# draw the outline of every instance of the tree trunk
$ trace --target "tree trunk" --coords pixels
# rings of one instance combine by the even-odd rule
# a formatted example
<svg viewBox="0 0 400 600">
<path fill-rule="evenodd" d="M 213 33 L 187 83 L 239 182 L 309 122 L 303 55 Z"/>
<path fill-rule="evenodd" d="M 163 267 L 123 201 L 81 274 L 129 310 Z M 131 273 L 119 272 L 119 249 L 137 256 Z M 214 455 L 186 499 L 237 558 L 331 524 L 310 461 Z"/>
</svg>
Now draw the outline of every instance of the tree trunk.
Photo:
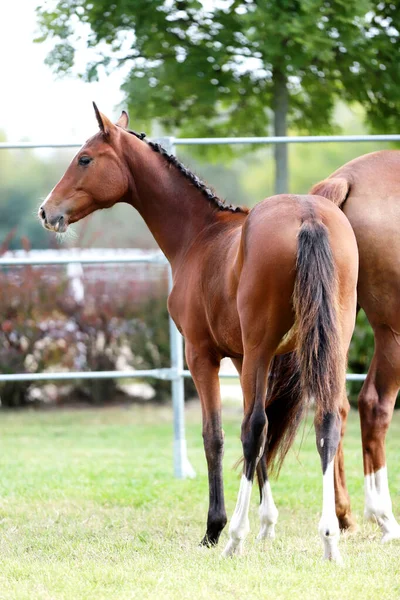
<svg viewBox="0 0 400 600">
<path fill-rule="evenodd" d="M 273 90 L 274 129 L 274 136 L 287 136 L 287 124 L 288 102 L 289 98 L 286 77 L 283 71 L 278 68 L 273 68 L 273 81 L 274 85 Z M 275 170 L 275 193 L 278 194 L 288 192 L 288 149 L 287 144 L 283 144 L 279 143 L 274 145 Z"/>
</svg>

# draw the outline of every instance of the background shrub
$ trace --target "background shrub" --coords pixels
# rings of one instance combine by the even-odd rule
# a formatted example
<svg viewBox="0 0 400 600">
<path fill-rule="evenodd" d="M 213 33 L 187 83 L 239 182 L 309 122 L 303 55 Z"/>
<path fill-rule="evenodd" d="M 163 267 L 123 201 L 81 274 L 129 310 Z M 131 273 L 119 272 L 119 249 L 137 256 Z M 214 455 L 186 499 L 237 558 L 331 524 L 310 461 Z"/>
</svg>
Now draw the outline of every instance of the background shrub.
<svg viewBox="0 0 400 600">
<path fill-rule="evenodd" d="M 85 267 L 83 278 L 85 296 L 83 301 L 76 301 L 71 291 L 71 282 L 64 267 L 26 267 L 7 269 L 0 272 L 1 297 L 0 302 L 0 372 L 5 373 L 16 373 L 71 370 L 94 371 L 161 368 L 170 366 L 169 333 L 168 315 L 166 306 L 167 286 L 165 268 L 156 280 L 143 274 L 143 267 L 138 271 L 133 264 L 113 267 Z M 81 398 L 90 403 L 103 404 L 114 401 L 119 392 L 117 379 L 92 380 L 83 379 L 70 385 L 61 382 L 56 384 L 59 392 L 56 396 L 60 399 L 67 388 L 70 397 Z M 3 407 L 21 407 L 37 401 L 48 384 L 41 382 L 0 382 L 0 398 Z M 154 401 L 163 402 L 170 398 L 171 386 L 169 381 L 145 380 L 154 389 Z M 187 394 L 193 397 L 195 390 L 191 380 L 186 383 Z"/>
</svg>

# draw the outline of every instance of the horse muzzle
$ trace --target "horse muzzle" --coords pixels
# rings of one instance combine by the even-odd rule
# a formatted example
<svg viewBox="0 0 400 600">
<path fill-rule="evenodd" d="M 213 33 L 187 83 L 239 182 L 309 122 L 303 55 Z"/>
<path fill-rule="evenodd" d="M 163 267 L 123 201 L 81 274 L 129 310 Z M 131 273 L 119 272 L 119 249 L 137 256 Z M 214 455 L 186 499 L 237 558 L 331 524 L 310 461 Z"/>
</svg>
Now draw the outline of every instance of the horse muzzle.
<svg viewBox="0 0 400 600">
<path fill-rule="evenodd" d="M 67 230 L 68 226 L 67 220 L 65 216 L 61 214 L 50 214 L 48 210 L 45 209 L 43 204 L 39 209 L 38 214 L 43 226 L 47 229 L 59 233 L 63 233 Z"/>
</svg>

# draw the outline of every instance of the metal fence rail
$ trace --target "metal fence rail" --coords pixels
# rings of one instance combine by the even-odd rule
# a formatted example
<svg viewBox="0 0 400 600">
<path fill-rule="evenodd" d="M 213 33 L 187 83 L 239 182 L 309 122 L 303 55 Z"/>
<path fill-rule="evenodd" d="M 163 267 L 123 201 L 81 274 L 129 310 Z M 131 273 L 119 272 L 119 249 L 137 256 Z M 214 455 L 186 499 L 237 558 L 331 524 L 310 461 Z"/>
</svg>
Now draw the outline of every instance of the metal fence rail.
<svg viewBox="0 0 400 600">
<path fill-rule="evenodd" d="M 351 135 L 343 136 L 337 135 L 315 136 L 276 136 L 242 137 L 186 138 L 179 138 L 172 136 L 168 136 L 156 139 L 166 146 L 209 145 L 267 144 L 317 143 L 332 143 L 343 142 L 347 143 L 356 142 L 393 142 L 400 141 L 400 134 L 376 134 L 374 135 Z M 24 149 L 47 148 L 78 148 L 82 146 L 82 143 L 73 141 L 64 143 L 44 142 L 39 143 L 29 142 L 19 142 L 15 143 L 3 142 L 0 143 L 0 149 Z"/>
<path fill-rule="evenodd" d="M 0 374 L 0 381 L 57 381 L 77 379 L 134 378 L 157 378 L 171 381 L 174 416 L 174 471 L 176 476 L 180 478 L 196 476 L 187 456 L 184 423 L 184 378 L 191 377 L 190 372 L 184 369 L 182 337 L 170 318 L 170 346 L 171 368 L 129 371 L 55 372 L 11 374 Z M 174 154 L 176 146 L 201 145 L 273 144 L 316 143 L 387 142 L 400 141 L 400 134 L 382 135 L 320 136 L 297 136 L 277 137 L 277 136 L 225 138 L 176 138 L 172 136 L 157 139 L 169 153 Z M 86 259 L 72 254 L 67 258 L 60 257 L 48 258 L 32 258 L 28 257 L 0 258 L 0 268 L 27 265 L 57 265 L 80 264 L 142 263 L 167 264 L 165 257 L 157 251 L 154 255 L 140 257 L 130 255 L 128 250 L 125 256 L 118 253 L 114 256 L 94 256 Z M 21 142 L 15 143 L 1 142 L 0 149 L 8 150 L 50 148 L 79 148 L 82 144 L 77 142 L 55 143 L 51 142 L 47 143 Z M 366 374 L 347 374 L 347 381 L 361 381 L 366 378 Z M 220 378 L 233 378 L 232 374 L 220 373 Z M 169 269 L 169 289 L 172 289 L 172 275 Z"/>
</svg>

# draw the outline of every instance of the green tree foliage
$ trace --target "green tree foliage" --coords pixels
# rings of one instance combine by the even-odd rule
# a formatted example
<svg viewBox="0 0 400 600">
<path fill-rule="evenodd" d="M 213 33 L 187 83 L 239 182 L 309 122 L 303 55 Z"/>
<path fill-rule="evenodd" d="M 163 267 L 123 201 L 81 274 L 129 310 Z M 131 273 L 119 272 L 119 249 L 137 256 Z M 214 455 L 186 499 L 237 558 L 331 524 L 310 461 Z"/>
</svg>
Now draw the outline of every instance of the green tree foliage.
<svg viewBox="0 0 400 600">
<path fill-rule="evenodd" d="M 262 2 L 255 0 L 222 0 L 215 2 L 186 0 L 48 0 L 37 10 L 43 39 L 52 38 L 55 44 L 47 60 L 59 74 L 74 69 L 77 51 L 84 37 L 93 57 L 87 62 L 84 75 L 89 80 L 96 79 L 100 69 L 130 68 L 124 86 L 130 111 L 136 123 L 149 128 L 155 119 L 166 128 L 185 135 L 261 135 L 269 131 L 272 123 L 275 134 L 285 135 L 289 126 L 300 132 L 330 132 L 333 127 L 333 109 L 338 98 L 362 103 L 368 123 L 381 132 L 395 130 L 399 125 L 400 103 L 399 35 L 400 7 L 397 2 L 364 0 L 283 0 Z M 275 154 L 281 165 L 278 187 L 286 187 L 286 148 L 278 145 Z"/>
<path fill-rule="evenodd" d="M 51 172 L 47 167 L 46 161 L 42 160 L 38 155 L 29 150 L 3 150 L 0 153 L 0 248 L 4 250 L 21 247 L 21 238 L 29 238 L 29 245 L 34 248 L 49 246 L 50 237 L 41 225 L 36 217 L 37 209 L 41 200 L 45 195 L 44 190 L 50 190 L 54 185 Z"/>
</svg>

